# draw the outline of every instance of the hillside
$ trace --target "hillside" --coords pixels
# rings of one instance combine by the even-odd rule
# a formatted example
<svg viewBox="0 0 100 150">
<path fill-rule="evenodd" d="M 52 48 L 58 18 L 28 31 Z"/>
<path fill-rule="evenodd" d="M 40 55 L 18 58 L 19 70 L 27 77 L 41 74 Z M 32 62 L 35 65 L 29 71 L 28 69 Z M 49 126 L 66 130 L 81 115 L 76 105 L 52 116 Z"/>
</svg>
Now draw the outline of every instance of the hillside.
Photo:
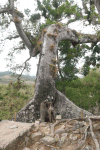
<svg viewBox="0 0 100 150">
<path fill-rule="evenodd" d="M 8 84 L 0 84 L 0 120 L 2 120 L 11 119 L 15 113 L 19 113 L 17 112 L 22 109 L 33 97 L 34 93 L 34 84 L 30 83 L 32 84 L 26 84 L 25 82 L 21 82 L 19 85 L 17 82 L 11 82 Z"/>
<path fill-rule="evenodd" d="M 9 73 L 8 71 L 6 72 L 0 72 L 0 120 L 5 119 L 11 119 L 15 113 L 16 113 L 25 106 L 26 102 L 27 104 L 33 96 L 34 94 L 35 77 L 36 76 L 27 76 L 23 75 L 21 78 L 21 82 L 20 86 L 16 81 L 17 81 L 17 77 L 13 76 L 10 71 Z"/>
<path fill-rule="evenodd" d="M 13 82 L 17 81 L 17 75 L 15 76 L 15 75 L 14 76 L 12 72 L 6 71 L 5 72 L 0 72 L 0 84 L 8 84 L 11 80 Z M 29 83 L 29 84 L 32 83 L 33 84 L 36 77 L 35 76 L 29 76 L 29 75 L 22 75 L 21 80 L 22 80 L 26 82 L 27 81 L 27 83 Z M 31 82 L 30 82 L 31 81 Z M 33 82 L 32 81 L 33 81 Z"/>
</svg>

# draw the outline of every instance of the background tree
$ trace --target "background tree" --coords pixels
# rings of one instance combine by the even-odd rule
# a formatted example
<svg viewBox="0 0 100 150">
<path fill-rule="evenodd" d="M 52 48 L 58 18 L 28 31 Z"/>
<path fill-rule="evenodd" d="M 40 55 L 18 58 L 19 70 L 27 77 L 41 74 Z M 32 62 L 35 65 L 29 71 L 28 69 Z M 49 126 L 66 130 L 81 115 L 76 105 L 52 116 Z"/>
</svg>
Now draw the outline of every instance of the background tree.
<svg viewBox="0 0 100 150">
<path fill-rule="evenodd" d="M 70 23 L 79 19 L 82 18 L 87 20 L 88 19 L 84 14 L 83 15 L 81 10 L 76 4 L 74 5 L 71 1 L 65 0 L 67 1 L 59 1 L 51 0 L 53 1 L 45 0 L 41 1 L 37 0 L 38 8 L 39 11 L 42 11 L 37 14 L 32 14 L 29 20 L 30 21 L 34 23 L 30 25 L 33 27 L 32 31 L 30 33 L 30 29 L 26 30 L 22 28 L 22 24 L 23 14 L 14 8 L 14 0 L 9 0 L 9 2 L 7 6 L 3 8 L 0 9 L 0 13 L 3 14 L 7 13 L 10 16 L 8 17 L 12 16 L 12 19 L 15 24 L 17 31 L 23 42 L 29 50 L 30 56 L 31 57 L 29 58 L 34 57 L 38 54 L 40 54 L 38 68 L 36 80 L 34 97 L 17 115 L 17 121 L 25 121 L 30 122 L 40 117 L 39 116 L 40 103 L 46 99 L 50 100 L 51 101 L 52 99 L 56 112 L 56 114 L 61 114 L 63 119 L 64 118 L 68 118 L 79 117 L 81 113 L 81 109 L 79 108 L 66 98 L 61 92 L 56 89 L 55 84 L 55 80 L 57 72 L 57 67 L 56 62 L 58 46 L 59 42 L 66 40 L 71 41 L 74 46 L 78 44 L 87 43 L 94 43 L 99 41 L 100 37 L 96 35 L 92 35 L 79 33 L 77 31 L 69 29 L 68 27 L 69 23 Z M 39 19 L 41 15 L 45 18 L 46 24 L 42 24 L 42 26 L 37 22 L 37 18 Z M 66 18 L 67 17 L 68 17 L 67 26 L 66 25 L 61 23 L 62 19 Z M 85 115 L 89 115 L 91 114 L 84 110 L 83 113 Z M 41 30 L 35 30 L 39 28 L 34 28 L 38 26 Z M 29 26 L 30 23 L 26 25 Z"/>
<path fill-rule="evenodd" d="M 99 68 L 100 66 L 100 55 L 99 57 L 100 51 L 100 47 L 99 49 L 100 45 L 99 43 L 97 44 L 97 43 L 92 46 L 93 47 L 88 48 L 92 51 L 91 52 L 90 56 L 86 56 L 85 58 L 85 62 L 83 68 L 83 75 L 85 76 L 89 73 L 90 69 L 91 64 L 94 68 L 95 67 Z"/>
<path fill-rule="evenodd" d="M 58 89 L 63 92 L 64 90 L 65 96 L 66 94 L 68 98 L 78 106 L 84 109 L 92 112 L 93 114 L 98 115 L 100 114 L 100 101 L 99 97 L 100 91 L 99 93 L 100 81 L 99 83 L 100 79 L 100 69 L 98 68 L 94 68 L 92 69 L 91 69 L 89 73 L 83 78 L 78 78 L 75 80 L 73 80 L 69 81 L 67 79 L 64 83 L 60 82 L 61 83 L 57 85 L 57 87 Z M 62 88 L 63 86 L 63 90 Z"/>
</svg>

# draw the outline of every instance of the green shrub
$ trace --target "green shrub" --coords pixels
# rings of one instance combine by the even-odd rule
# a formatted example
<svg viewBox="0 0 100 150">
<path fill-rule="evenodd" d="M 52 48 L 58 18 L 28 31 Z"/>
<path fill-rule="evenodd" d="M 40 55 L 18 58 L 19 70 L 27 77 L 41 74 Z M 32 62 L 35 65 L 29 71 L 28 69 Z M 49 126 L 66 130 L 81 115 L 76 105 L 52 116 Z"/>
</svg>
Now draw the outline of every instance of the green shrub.
<svg viewBox="0 0 100 150">
<path fill-rule="evenodd" d="M 21 88 L 17 87 L 17 83 L 15 82 L 14 84 L 12 81 L 12 85 L 10 82 L 8 85 L 0 85 L 0 98 L 4 100 L 0 101 L 0 119 L 11 119 L 15 113 L 16 111 L 16 113 L 26 105 L 33 96 L 34 94 L 34 86 L 30 85 L 27 85 L 23 83 L 22 83 L 20 87 Z"/>
<path fill-rule="evenodd" d="M 97 72 L 97 70 L 92 70 L 87 76 L 82 79 L 79 78 L 75 80 L 70 81 L 66 80 L 65 81 L 57 80 L 56 85 L 57 89 L 64 93 L 68 98 L 78 106 L 84 109 L 89 110 L 94 107 L 96 106 L 96 102 L 98 102 L 99 107 L 100 105 L 100 73 Z"/>
<path fill-rule="evenodd" d="M 3 97 L 0 93 L 0 100 L 4 99 L 3 98 Z"/>
</svg>

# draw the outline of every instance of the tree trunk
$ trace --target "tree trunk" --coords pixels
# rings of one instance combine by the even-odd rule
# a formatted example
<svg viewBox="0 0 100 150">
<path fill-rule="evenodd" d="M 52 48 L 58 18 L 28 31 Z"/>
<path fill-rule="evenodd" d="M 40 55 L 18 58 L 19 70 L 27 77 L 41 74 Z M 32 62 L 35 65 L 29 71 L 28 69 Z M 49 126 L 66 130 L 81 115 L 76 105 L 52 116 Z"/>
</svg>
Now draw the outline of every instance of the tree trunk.
<svg viewBox="0 0 100 150">
<path fill-rule="evenodd" d="M 81 109 L 74 104 L 69 100 L 60 92 L 55 88 L 55 79 L 57 71 L 56 65 L 56 61 L 58 42 L 63 38 L 64 40 L 65 36 L 64 34 L 64 39 L 62 34 L 56 38 L 55 39 L 56 35 L 55 32 L 57 28 L 57 26 L 55 25 L 51 25 L 45 29 L 46 31 L 47 32 L 42 35 L 42 49 L 41 47 L 39 62 L 38 67 L 36 80 L 35 87 L 35 91 L 33 99 L 23 108 L 18 112 L 16 117 L 16 121 L 28 122 L 32 122 L 37 119 L 40 118 L 40 104 L 46 99 L 50 100 L 52 99 L 54 103 L 54 107 L 56 112 L 56 114 L 61 114 L 62 118 L 71 118 L 80 117 L 81 115 Z M 84 110 L 83 112 L 84 116 L 88 115 L 92 115 L 92 114 Z M 69 35 L 68 38 L 69 40 Z"/>
<path fill-rule="evenodd" d="M 100 0 L 94 0 L 94 3 L 98 11 L 98 12 L 100 16 Z"/>
</svg>

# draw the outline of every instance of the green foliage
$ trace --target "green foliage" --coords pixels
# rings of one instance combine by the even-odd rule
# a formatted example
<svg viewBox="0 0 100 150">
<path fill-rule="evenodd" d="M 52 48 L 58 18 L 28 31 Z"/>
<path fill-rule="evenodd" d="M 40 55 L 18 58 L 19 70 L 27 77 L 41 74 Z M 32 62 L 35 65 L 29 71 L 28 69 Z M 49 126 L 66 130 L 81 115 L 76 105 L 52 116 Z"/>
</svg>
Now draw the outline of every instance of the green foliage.
<svg viewBox="0 0 100 150">
<path fill-rule="evenodd" d="M 98 43 L 92 43 L 91 46 L 86 47 L 86 49 L 91 51 L 91 55 L 89 56 L 84 57 L 85 61 L 83 68 L 83 75 L 85 75 L 85 76 L 89 73 L 90 67 L 91 64 L 93 67 L 98 67 L 99 69 L 100 63 L 100 56 L 98 55 L 100 52 L 100 44 Z"/>
<path fill-rule="evenodd" d="M 87 19 L 88 22 L 89 22 L 90 25 L 92 21 L 94 20 L 94 17 L 97 17 L 98 18 L 98 13 L 96 12 L 95 5 L 94 5 L 94 1 L 93 0 L 90 0 L 89 2 L 87 2 L 88 3 L 88 7 L 86 6 L 86 4 L 85 4 L 85 9 L 87 10 L 85 12 L 86 13 L 86 16 L 84 16 L 85 19 Z M 86 2 L 85 3 L 86 3 Z"/>
<path fill-rule="evenodd" d="M 74 14 L 79 18 L 83 16 L 80 15 L 80 10 L 81 10 L 77 5 L 73 5 L 73 2 L 70 1 L 70 3 L 68 0 L 64 1 L 66 0 L 42 0 L 42 2 L 39 0 L 37 0 L 37 9 L 35 10 L 39 10 L 44 18 L 47 20 L 49 19 L 49 20 L 58 22 L 59 21 L 63 19 L 61 18 L 65 19 L 63 18 L 69 17 Z"/>
<path fill-rule="evenodd" d="M 3 97 L 0 92 L 0 100 L 4 99 L 3 98 Z"/>
<path fill-rule="evenodd" d="M 28 9 L 24 9 L 25 14 L 26 14 L 28 17 L 31 11 Z"/>
<path fill-rule="evenodd" d="M 78 106 L 82 108 L 87 110 L 91 110 L 92 108 L 96 106 L 96 101 L 98 104 L 100 108 L 100 69 L 94 69 L 92 70 L 91 70 L 87 76 L 82 79 L 79 79 L 79 78 L 75 80 L 69 81 L 67 80 L 63 82 L 60 80 L 59 79 L 56 83 L 56 87 L 62 92 L 73 102 Z M 94 113 L 93 111 L 92 113 Z"/>
<path fill-rule="evenodd" d="M 46 26 L 53 24 L 57 23 L 55 22 L 57 21 L 53 21 L 49 19 L 47 19 L 46 22 Z"/>
<path fill-rule="evenodd" d="M 34 23 L 38 20 L 40 19 L 40 14 L 38 13 L 36 14 L 32 14 L 30 18 L 30 20 L 33 24 Z"/>
<path fill-rule="evenodd" d="M 57 9 L 59 7 L 59 3 L 58 0 L 53 0 L 52 3 L 53 7 Z"/>
<path fill-rule="evenodd" d="M 61 79 L 63 76 L 63 80 L 68 79 L 66 80 L 71 80 L 77 78 L 75 75 L 78 71 L 76 67 L 76 65 L 78 58 L 82 56 L 83 54 L 82 49 L 78 46 L 80 45 L 78 45 L 74 47 L 70 41 L 63 41 L 59 43 L 59 49 L 60 53 L 59 58 L 59 63 L 62 64 L 61 70 L 60 70 L 62 75 Z"/>
<path fill-rule="evenodd" d="M 12 82 L 11 84 L 11 82 L 7 85 L 0 85 L 0 119 L 11 119 L 15 113 L 16 111 L 16 113 L 27 104 L 32 97 L 33 97 L 34 93 L 34 85 L 27 85 L 22 82 L 23 83 L 19 86 L 17 82 Z"/>
<path fill-rule="evenodd" d="M 90 69 L 90 67 L 86 64 L 84 64 L 82 70 L 82 74 L 85 76 L 89 73 Z"/>
</svg>

